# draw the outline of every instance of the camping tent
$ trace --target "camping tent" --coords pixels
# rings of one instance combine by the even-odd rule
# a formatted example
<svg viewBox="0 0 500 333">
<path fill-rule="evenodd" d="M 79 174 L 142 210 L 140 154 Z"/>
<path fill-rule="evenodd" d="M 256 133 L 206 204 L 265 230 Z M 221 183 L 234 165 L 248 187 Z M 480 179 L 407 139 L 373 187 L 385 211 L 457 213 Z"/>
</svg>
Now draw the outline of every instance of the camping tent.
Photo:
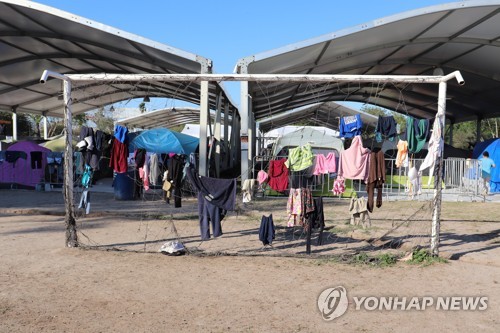
<svg viewBox="0 0 500 333">
<path fill-rule="evenodd" d="M 44 180 L 46 161 L 46 157 L 50 150 L 33 142 L 23 141 L 12 145 L 4 152 L 5 158 L 0 165 L 0 183 L 14 184 L 33 188 Z"/>
<path fill-rule="evenodd" d="M 494 160 L 496 167 L 492 169 L 490 183 L 490 193 L 500 193 L 500 139 L 496 138 L 498 139 L 493 139 L 482 142 L 477 143 L 473 151 L 473 158 L 479 159 L 484 151 L 488 151 L 490 158 Z"/>
<path fill-rule="evenodd" d="M 306 126 L 293 132 L 288 133 L 277 139 L 273 149 L 273 156 L 277 156 L 285 147 L 297 147 L 309 143 L 315 153 L 323 151 L 320 150 L 336 150 L 338 155 L 344 149 L 342 140 L 326 132 L 317 130 L 308 126 Z"/>
<path fill-rule="evenodd" d="M 40 146 L 47 148 L 54 152 L 63 152 L 65 151 L 66 143 L 66 136 L 65 134 L 61 134 L 48 139 L 49 140 L 45 142 L 40 144 Z M 76 145 L 76 142 L 77 141 L 73 140 L 73 146 L 75 149 Z"/>
<path fill-rule="evenodd" d="M 199 138 L 200 130 L 200 125 L 198 124 L 185 124 L 183 129 L 182 129 L 181 133 L 184 134 Z M 221 125 L 221 137 L 223 140 L 225 130 L 224 125 Z M 231 136 L 231 126 L 228 126 L 228 141 Z M 214 125 L 211 125 L 212 134 L 215 133 Z M 207 137 L 211 135 L 208 129 L 207 128 Z"/>
<path fill-rule="evenodd" d="M 188 135 L 162 128 L 157 128 L 155 129 L 147 130 L 142 132 L 131 141 L 129 147 L 131 151 L 140 148 L 146 149 L 146 151 L 154 153 L 173 153 L 189 155 L 195 151 L 199 144 L 199 139 Z"/>
</svg>

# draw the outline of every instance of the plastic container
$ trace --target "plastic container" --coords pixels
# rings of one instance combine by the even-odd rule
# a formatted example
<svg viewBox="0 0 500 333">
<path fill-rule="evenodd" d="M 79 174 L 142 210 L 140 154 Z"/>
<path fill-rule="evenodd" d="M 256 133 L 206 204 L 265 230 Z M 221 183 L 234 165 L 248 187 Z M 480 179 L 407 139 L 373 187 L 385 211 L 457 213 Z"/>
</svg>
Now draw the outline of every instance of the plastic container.
<svg viewBox="0 0 500 333">
<path fill-rule="evenodd" d="M 134 194 L 135 180 L 135 171 L 129 171 L 124 173 L 116 173 L 113 184 L 114 190 L 114 196 L 115 200 L 135 200 Z"/>
</svg>

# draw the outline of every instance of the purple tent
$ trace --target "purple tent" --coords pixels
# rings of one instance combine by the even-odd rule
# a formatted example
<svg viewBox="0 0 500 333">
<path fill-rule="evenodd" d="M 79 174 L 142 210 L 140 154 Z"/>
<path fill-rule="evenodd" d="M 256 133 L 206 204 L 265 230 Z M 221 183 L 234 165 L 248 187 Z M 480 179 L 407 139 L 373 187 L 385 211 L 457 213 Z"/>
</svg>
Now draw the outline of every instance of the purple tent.
<svg viewBox="0 0 500 333">
<path fill-rule="evenodd" d="M 0 164 L 0 183 L 15 184 L 34 188 L 38 184 L 44 181 L 45 173 L 45 167 L 47 163 L 47 154 L 50 150 L 33 142 L 23 141 L 11 145 L 1 156 L 5 159 Z"/>
</svg>

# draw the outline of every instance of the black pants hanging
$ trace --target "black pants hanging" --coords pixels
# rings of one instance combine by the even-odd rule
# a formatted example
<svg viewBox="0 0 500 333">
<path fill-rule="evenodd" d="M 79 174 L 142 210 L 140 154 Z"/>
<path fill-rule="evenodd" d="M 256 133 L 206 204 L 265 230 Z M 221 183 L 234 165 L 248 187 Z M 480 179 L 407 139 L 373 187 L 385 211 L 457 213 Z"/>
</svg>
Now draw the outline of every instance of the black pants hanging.
<svg viewBox="0 0 500 333">
<path fill-rule="evenodd" d="M 210 223 L 212 227 L 213 236 L 217 237 L 222 235 L 221 221 L 225 215 L 223 210 L 212 204 L 206 200 L 200 192 L 198 195 L 198 209 L 199 213 L 200 225 L 201 239 L 206 240 L 210 239 Z"/>
<path fill-rule="evenodd" d="M 261 220 L 261 224 L 259 230 L 259 240 L 262 241 L 263 245 L 271 245 L 275 237 L 275 228 L 274 226 L 272 214 L 271 213 L 268 217 L 263 215 Z"/>
</svg>

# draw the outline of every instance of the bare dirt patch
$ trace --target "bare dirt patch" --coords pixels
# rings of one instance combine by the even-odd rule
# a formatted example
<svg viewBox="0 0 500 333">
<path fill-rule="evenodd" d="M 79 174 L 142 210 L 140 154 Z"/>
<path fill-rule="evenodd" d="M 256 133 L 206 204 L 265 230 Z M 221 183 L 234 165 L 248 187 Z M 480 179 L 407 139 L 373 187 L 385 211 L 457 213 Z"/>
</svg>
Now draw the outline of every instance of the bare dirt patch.
<svg viewBox="0 0 500 333">
<path fill-rule="evenodd" d="M 385 268 L 367 265 L 347 265 L 326 259 L 286 258 L 267 256 L 191 256 L 168 257 L 155 252 L 156 244 L 147 244 L 144 254 L 144 243 L 138 239 L 147 224 L 154 224 L 157 219 L 141 217 L 141 208 L 132 203 L 123 204 L 96 200 L 95 211 L 100 212 L 81 221 L 92 240 L 108 249 L 114 244 L 134 242 L 137 252 L 86 250 L 64 248 L 63 216 L 46 215 L 8 214 L 9 210 L 50 208 L 40 199 L 29 197 L 30 205 L 23 203 L 16 204 L 11 191 L 1 191 L 3 212 L 0 216 L 0 332 L 194 332 L 255 332 L 270 331 L 289 332 L 374 331 L 393 332 L 435 330 L 468 332 L 472 330 L 496 332 L 499 324 L 500 291 L 499 287 L 500 265 L 500 205 L 479 203 L 447 203 L 443 204 L 442 254 L 453 260 L 428 266 L 401 263 Z M 476 311 L 357 311 L 351 303 L 347 313 L 331 322 L 324 322 L 316 306 L 317 296 L 326 288 L 340 285 L 346 288 L 349 296 L 471 296 L 484 295 L 489 297 L 488 311 Z M 386 221 L 390 211 L 402 215 L 407 214 L 404 202 L 388 202 L 373 217 L 373 226 L 368 232 L 345 225 L 345 204 L 332 205 L 329 209 L 327 224 L 338 238 L 352 238 L 357 242 L 392 225 L 393 221 Z M 252 203 L 241 215 L 231 215 L 225 225 L 227 233 L 250 229 L 249 235 L 241 236 L 249 241 L 255 238 L 254 230 L 262 213 L 281 214 L 283 202 L 279 200 Z M 186 230 L 196 227 L 195 202 L 187 200 L 182 212 L 177 213 L 158 203 L 145 203 L 143 207 L 151 207 L 155 214 L 178 217 L 177 225 L 186 224 Z M 332 252 L 352 250 L 331 242 Z M 50 211 L 57 212 L 59 203 L 54 202 Z M 220 241 L 233 244 L 232 237 Z M 191 246 L 200 243 L 193 237 Z M 124 216 L 115 215 L 119 209 Z"/>
</svg>

